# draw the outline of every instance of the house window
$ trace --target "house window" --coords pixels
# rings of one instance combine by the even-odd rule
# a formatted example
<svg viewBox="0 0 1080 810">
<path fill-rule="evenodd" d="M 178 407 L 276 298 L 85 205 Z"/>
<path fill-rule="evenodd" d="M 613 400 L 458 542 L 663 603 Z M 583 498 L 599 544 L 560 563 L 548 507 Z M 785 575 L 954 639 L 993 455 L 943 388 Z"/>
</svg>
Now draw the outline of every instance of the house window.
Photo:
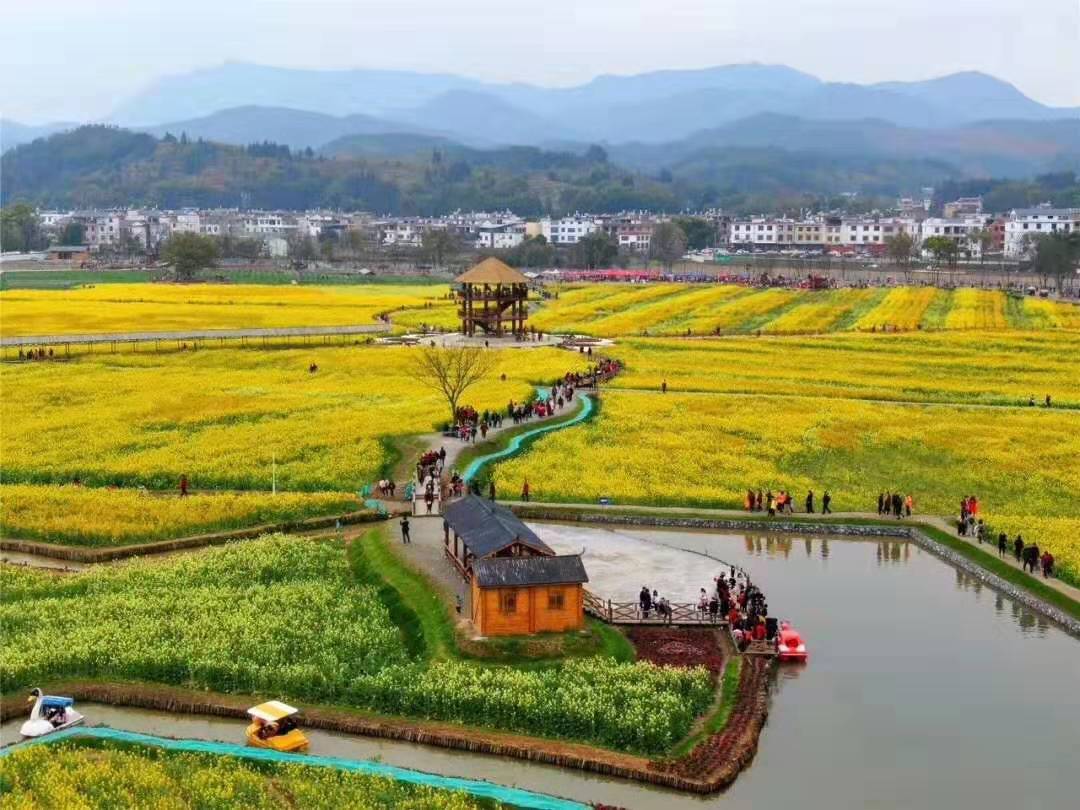
<svg viewBox="0 0 1080 810">
<path fill-rule="evenodd" d="M 517 595 L 516 591 L 500 592 L 499 599 L 499 608 L 501 613 L 506 614 L 512 614 L 516 613 Z"/>
<path fill-rule="evenodd" d="M 548 589 L 548 610 L 563 610 L 565 605 L 565 597 L 564 592 L 560 589 Z"/>
</svg>

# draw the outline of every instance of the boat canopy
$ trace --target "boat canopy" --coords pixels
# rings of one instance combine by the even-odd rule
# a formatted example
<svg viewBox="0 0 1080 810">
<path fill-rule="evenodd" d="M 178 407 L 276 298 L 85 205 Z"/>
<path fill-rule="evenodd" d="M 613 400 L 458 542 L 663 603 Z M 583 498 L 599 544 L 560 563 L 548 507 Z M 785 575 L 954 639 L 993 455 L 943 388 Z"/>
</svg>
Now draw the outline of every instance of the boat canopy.
<svg viewBox="0 0 1080 810">
<path fill-rule="evenodd" d="M 54 696 L 44 696 L 42 699 L 42 707 L 48 709 L 65 709 L 74 706 L 74 699 L 70 697 Z"/>
<path fill-rule="evenodd" d="M 248 714 L 253 717 L 261 719 L 267 722 L 275 722 L 292 715 L 297 714 L 299 710 L 280 701 L 272 700 L 248 709 Z"/>
</svg>

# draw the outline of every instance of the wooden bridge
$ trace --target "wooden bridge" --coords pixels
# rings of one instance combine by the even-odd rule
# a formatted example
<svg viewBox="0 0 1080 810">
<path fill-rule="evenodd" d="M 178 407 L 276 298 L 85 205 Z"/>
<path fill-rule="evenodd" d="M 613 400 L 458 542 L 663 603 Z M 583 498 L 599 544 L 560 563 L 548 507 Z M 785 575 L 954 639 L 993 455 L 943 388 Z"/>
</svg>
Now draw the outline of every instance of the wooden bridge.
<svg viewBox="0 0 1080 810">
<path fill-rule="evenodd" d="M 616 625 L 698 626 L 724 628 L 728 626 L 727 618 L 718 614 L 714 616 L 707 611 L 701 611 L 696 603 L 669 603 L 671 615 L 660 615 L 655 608 L 650 609 L 646 616 L 638 602 L 615 602 L 611 600 L 605 600 L 584 589 L 584 609 L 586 613 L 609 624 Z"/>
</svg>

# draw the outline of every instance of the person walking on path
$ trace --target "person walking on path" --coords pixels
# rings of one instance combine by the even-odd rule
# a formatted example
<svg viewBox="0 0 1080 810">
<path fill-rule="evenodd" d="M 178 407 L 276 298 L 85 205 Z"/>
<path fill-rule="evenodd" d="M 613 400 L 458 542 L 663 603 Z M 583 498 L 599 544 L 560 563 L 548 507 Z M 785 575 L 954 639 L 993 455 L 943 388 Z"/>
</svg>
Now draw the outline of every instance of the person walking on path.
<svg viewBox="0 0 1080 810">
<path fill-rule="evenodd" d="M 1050 578 L 1053 573 L 1054 557 L 1048 549 L 1042 554 L 1041 561 L 1043 574 L 1044 578 Z"/>
<path fill-rule="evenodd" d="M 1006 552 L 1007 548 L 1007 534 L 1001 531 L 998 538 L 998 550 L 999 558 L 1004 556 Z"/>
<path fill-rule="evenodd" d="M 831 493 L 827 490 L 823 493 L 822 502 L 822 514 L 831 514 L 831 510 L 830 506 L 831 502 Z"/>
<path fill-rule="evenodd" d="M 661 386 L 661 390 L 663 394 L 666 394 L 667 390 L 667 383 L 665 378 L 662 382 Z"/>
<path fill-rule="evenodd" d="M 805 506 L 807 514 L 814 514 L 814 494 L 812 490 L 809 490 L 805 500 Z"/>
<path fill-rule="evenodd" d="M 493 503 L 496 499 L 496 487 L 493 479 L 489 483 L 489 498 Z"/>
<path fill-rule="evenodd" d="M 1022 562 L 1023 558 L 1024 542 L 1022 538 L 1022 535 L 1018 534 L 1014 543 L 1014 553 L 1017 562 Z"/>
<path fill-rule="evenodd" d="M 643 585 L 643 586 L 639 594 L 639 605 L 643 618 L 648 618 L 651 607 L 651 595 L 648 587 Z"/>
<path fill-rule="evenodd" d="M 189 493 L 189 483 L 186 474 L 181 474 L 179 481 L 179 485 L 180 497 L 186 497 Z"/>
<path fill-rule="evenodd" d="M 884 493 L 879 493 L 877 504 L 877 512 L 879 516 L 884 514 L 885 502 L 885 497 L 886 497 Z"/>
<path fill-rule="evenodd" d="M 410 525 L 407 515 L 402 517 L 400 524 L 402 540 L 402 544 L 411 544 L 410 531 Z"/>
<path fill-rule="evenodd" d="M 529 502 L 530 498 L 530 487 L 527 478 L 526 478 L 523 483 L 522 491 L 521 496 L 523 502 Z"/>
<path fill-rule="evenodd" d="M 911 517 L 914 503 L 912 494 L 908 494 L 904 501 L 905 513 L 907 517 Z"/>
<path fill-rule="evenodd" d="M 892 509 L 894 516 L 898 519 L 902 517 L 902 496 L 897 492 L 892 495 Z"/>
</svg>

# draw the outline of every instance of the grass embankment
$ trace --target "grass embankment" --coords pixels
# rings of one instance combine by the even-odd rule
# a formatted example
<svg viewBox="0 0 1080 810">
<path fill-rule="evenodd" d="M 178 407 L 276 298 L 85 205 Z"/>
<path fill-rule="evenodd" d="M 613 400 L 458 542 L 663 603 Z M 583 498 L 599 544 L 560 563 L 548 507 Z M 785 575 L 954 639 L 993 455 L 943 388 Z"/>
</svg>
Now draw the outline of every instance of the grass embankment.
<svg viewBox="0 0 1080 810">
<path fill-rule="evenodd" d="M 522 668 L 541 668 L 568 658 L 595 656 L 610 658 L 621 663 L 635 660 L 633 645 L 617 630 L 593 619 L 587 620 L 587 629 L 584 633 L 540 634 L 530 637 L 509 637 L 478 642 L 461 638 L 456 634 L 454 614 L 440 588 L 426 576 L 408 565 L 391 549 L 386 527 L 379 527 L 351 543 L 348 552 L 349 564 L 357 581 L 375 587 L 396 625 L 400 627 L 405 644 L 411 655 L 431 660 L 467 659 L 478 663 L 507 664 Z"/>
<path fill-rule="evenodd" d="M 669 759 L 678 759 L 688 754 L 702 741 L 725 728 L 739 698 L 739 688 L 743 659 L 738 656 L 731 656 L 725 665 L 717 701 L 710 711 L 703 719 L 699 729 L 677 744 L 669 754 Z"/>
</svg>

